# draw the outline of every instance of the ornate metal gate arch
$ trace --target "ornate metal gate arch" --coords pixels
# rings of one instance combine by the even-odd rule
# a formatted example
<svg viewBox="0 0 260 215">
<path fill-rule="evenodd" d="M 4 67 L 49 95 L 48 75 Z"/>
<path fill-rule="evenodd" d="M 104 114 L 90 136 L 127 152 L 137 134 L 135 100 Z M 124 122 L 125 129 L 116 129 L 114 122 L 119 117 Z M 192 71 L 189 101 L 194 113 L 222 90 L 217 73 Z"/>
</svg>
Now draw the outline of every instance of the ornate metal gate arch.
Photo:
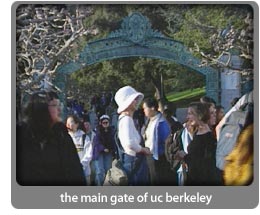
<svg viewBox="0 0 260 215">
<path fill-rule="evenodd" d="M 121 28 L 109 34 L 107 38 L 98 40 L 88 43 L 77 59 L 59 67 L 57 72 L 58 72 L 56 83 L 62 90 L 65 88 L 64 74 L 69 74 L 87 66 L 93 64 L 107 60 L 118 58 L 137 56 L 161 59 L 171 61 L 189 68 L 205 76 L 206 76 L 206 95 L 215 99 L 218 104 L 220 102 L 219 93 L 220 89 L 219 82 L 219 72 L 211 67 L 200 67 L 200 60 L 194 57 L 181 42 L 179 42 L 165 36 L 157 30 L 152 29 L 149 20 L 140 13 L 135 12 L 122 20 Z"/>
</svg>

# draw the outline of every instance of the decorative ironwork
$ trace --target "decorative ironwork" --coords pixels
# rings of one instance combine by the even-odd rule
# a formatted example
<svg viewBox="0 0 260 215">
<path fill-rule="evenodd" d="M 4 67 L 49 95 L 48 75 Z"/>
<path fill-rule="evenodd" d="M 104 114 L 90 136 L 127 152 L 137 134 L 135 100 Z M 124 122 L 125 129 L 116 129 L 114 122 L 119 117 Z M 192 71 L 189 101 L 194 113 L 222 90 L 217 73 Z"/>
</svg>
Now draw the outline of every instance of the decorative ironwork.
<svg viewBox="0 0 260 215">
<path fill-rule="evenodd" d="M 84 49 L 80 54 L 78 60 L 75 62 L 71 62 L 59 68 L 58 71 L 67 74 L 76 71 L 85 66 L 112 59 L 137 56 L 144 57 L 153 58 L 171 61 L 189 68 L 201 74 L 206 76 L 206 87 L 207 95 L 212 96 L 218 103 L 219 99 L 218 97 L 219 91 L 219 72 L 210 67 L 200 67 L 200 60 L 194 57 L 181 42 L 172 39 L 165 36 L 160 32 L 152 29 L 149 20 L 140 13 L 135 12 L 122 20 L 121 28 L 109 34 L 107 38 L 98 40 L 88 43 Z"/>
<path fill-rule="evenodd" d="M 136 44 L 144 44 L 146 39 L 154 37 L 161 38 L 159 37 L 164 38 L 164 36 L 161 32 L 157 31 L 154 31 L 151 27 L 151 25 L 148 19 L 141 14 L 137 12 L 134 13 L 133 13 L 128 17 L 124 18 L 122 23 L 121 25 L 121 29 L 113 32 L 107 37 L 110 38 L 122 38 L 126 40 L 126 41 L 130 41 Z"/>
</svg>

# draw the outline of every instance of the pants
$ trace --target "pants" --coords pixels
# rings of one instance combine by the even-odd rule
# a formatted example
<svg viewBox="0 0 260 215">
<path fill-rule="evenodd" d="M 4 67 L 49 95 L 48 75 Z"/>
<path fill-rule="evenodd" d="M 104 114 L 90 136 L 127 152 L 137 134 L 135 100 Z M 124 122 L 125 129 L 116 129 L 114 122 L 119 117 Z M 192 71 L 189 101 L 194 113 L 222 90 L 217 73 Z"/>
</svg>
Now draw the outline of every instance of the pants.
<svg viewBox="0 0 260 215">
<path fill-rule="evenodd" d="M 104 153 L 100 153 L 97 159 L 98 160 L 94 160 L 95 174 L 95 184 L 99 186 L 102 186 L 107 172 L 112 166 L 112 155 L 111 153 L 107 153 L 103 152 Z"/>
<path fill-rule="evenodd" d="M 176 175 L 170 168 L 170 164 L 169 164 L 164 155 L 159 156 L 159 160 L 155 160 L 152 155 L 148 155 L 150 156 L 147 156 L 147 162 L 149 170 L 151 181 L 151 185 L 158 185 L 162 186 L 175 185 L 177 184 L 177 180 Z"/>
<path fill-rule="evenodd" d="M 123 166 L 124 170 L 125 170 L 128 177 L 128 181 L 129 185 L 148 185 L 150 184 L 148 168 L 147 165 L 146 160 L 144 155 L 138 154 L 136 156 L 132 156 L 124 153 L 121 155 L 121 159 Z"/>
</svg>

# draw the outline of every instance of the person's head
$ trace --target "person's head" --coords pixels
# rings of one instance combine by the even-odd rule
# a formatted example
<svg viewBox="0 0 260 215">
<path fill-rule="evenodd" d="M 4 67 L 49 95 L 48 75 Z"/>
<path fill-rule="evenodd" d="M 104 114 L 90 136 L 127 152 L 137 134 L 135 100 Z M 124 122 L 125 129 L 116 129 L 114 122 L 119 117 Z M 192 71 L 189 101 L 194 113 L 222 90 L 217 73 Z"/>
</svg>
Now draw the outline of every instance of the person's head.
<svg viewBox="0 0 260 215">
<path fill-rule="evenodd" d="M 102 128 L 104 128 L 104 129 L 109 127 L 110 125 L 110 117 L 107 115 L 102 115 L 99 120 L 99 122 Z"/>
<path fill-rule="evenodd" d="M 208 108 L 210 117 L 208 121 L 208 125 L 211 127 L 214 127 L 216 124 L 216 108 L 214 104 L 212 103 L 205 103 L 205 104 Z"/>
<path fill-rule="evenodd" d="M 207 105 L 203 103 L 199 102 L 194 102 L 189 105 L 187 115 L 187 119 L 191 125 L 196 126 L 201 125 L 199 124 L 203 123 L 207 124 L 210 118 L 209 109 Z"/>
<path fill-rule="evenodd" d="M 83 123 L 83 129 L 86 133 L 90 132 L 92 128 L 91 129 L 91 125 L 89 121 L 84 120 Z"/>
<path fill-rule="evenodd" d="M 204 96 L 200 98 L 200 102 L 203 103 L 209 103 L 214 104 L 215 107 L 216 105 L 216 101 L 210 97 L 206 96 Z"/>
<path fill-rule="evenodd" d="M 163 115 L 165 118 L 166 119 L 170 119 L 173 115 L 173 111 L 171 109 L 167 108 L 168 109 L 164 109 L 163 114 Z"/>
<path fill-rule="evenodd" d="M 66 126 L 69 131 L 76 132 L 78 129 L 80 121 L 78 117 L 75 115 L 71 115 L 67 117 Z"/>
<path fill-rule="evenodd" d="M 138 92 L 133 88 L 130 86 L 126 86 L 121 88 L 116 92 L 115 96 L 115 100 L 118 106 L 117 112 L 120 114 L 125 111 L 126 111 L 133 113 L 136 109 L 137 111 L 138 107 L 143 99 L 144 97 L 144 95 L 142 93 Z"/>
<path fill-rule="evenodd" d="M 155 116 L 158 112 L 158 103 L 156 99 L 154 98 L 146 98 L 145 100 L 144 98 L 143 104 L 143 108 L 145 116 L 149 118 Z"/>
<path fill-rule="evenodd" d="M 61 114 L 62 110 L 60 101 L 57 94 L 56 93 L 51 91 L 52 92 L 39 91 L 41 92 L 35 92 L 31 97 L 27 107 L 25 111 L 25 114 L 28 121 L 30 123 L 36 128 L 43 127 L 40 129 L 49 128 L 54 124 L 62 121 Z"/>
<path fill-rule="evenodd" d="M 216 123 L 220 122 L 222 118 L 223 118 L 225 114 L 224 107 L 220 105 L 219 105 L 217 106 L 216 107 Z"/>
</svg>

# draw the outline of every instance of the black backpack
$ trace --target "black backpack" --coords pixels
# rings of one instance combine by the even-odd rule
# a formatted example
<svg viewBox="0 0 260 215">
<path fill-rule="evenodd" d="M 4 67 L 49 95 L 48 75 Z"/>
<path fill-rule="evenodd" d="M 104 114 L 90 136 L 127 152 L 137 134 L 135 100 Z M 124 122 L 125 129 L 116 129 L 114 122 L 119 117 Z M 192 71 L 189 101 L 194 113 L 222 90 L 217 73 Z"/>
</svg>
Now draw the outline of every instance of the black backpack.
<svg viewBox="0 0 260 215">
<path fill-rule="evenodd" d="M 181 138 L 181 134 L 182 134 L 184 128 L 183 128 L 173 133 L 171 133 L 167 138 L 165 141 L 165 156 L 167 160 L 170 164 L 170 167 L 172 171 L 177 171 L 179 168 L 181 164 L 181 161 L 179 160 L 174 159 L 176 152 L 183 150 L 183 146 Z"/>
</svg>

